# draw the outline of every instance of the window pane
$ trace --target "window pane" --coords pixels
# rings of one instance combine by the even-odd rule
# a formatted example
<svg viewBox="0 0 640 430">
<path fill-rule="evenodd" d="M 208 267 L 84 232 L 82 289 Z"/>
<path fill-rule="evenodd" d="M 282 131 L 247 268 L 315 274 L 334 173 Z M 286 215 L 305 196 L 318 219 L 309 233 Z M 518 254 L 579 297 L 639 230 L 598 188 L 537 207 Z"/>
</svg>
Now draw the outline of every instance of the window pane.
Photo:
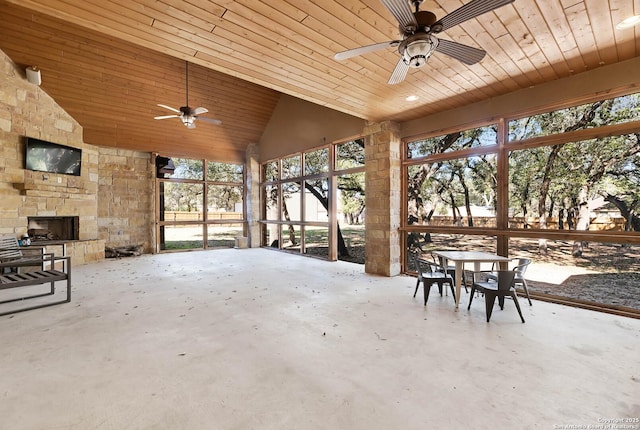
<svg viewBox="0 0 640 430">
<path fill-rule="evenodd" d="M 262 224 L 262 246 L 268 246 L 276 248 L 279 248 L 278 235 L 279 225 L 275 224 Z"/>
<path fill-rule="evenodd" d="M 293 182 L 282 183 L 282 220 L 292 221 L 301 221 L 301 188 L 299 183 Z"/>
<path fill-rule="evenodd" d="M 198 160 L 179 158 L 174 158 L 173 161 L 174 161 L 175 169 L 171 177 L 173 179 L 203 179 L 203 160 Z"/>
<path fill-rule="evenodd" d="M 203 184 L 176 183 L 168 182 L 162 183 L 164 190 L 164 221 L 199 221 L 203 220 L 202 213 L 203 191 Z"/>
<path fill-rule="evenodd" d="M 279 186 L 277 185 L 268 185 L 264 187 L 265 214 L 264 215 L 265 219 L 270 220 L 279 220 L 278 204 Z"/>
<path fill-rule="evenodd" d="M 510 228 L 530 228 L 591 231 L 622 231 L 629 230 L 640 231 L 640 221 L 635 213 L 640 199 L 640 160 L 638 135 L 632 134 L 511 152 L 509 159 Z"/>
<path fill-rule="evenodd" d="M 280 224 L 281 230 L 282 243 L 280 247 L 281 249 L 294 250 L 300 250 L 300 238 L 301 226 L 296 224 L 285 224 L 281 225 Z"/>
<path fill-rule="evenodd" d="M 496 227 L 495 211 L 496 203 L 496 155 L 491 154 L 463 159 L 458 159 L 428 164 L 410 166 L 408 170 L 408 224 L 439 226 L 490 227 Z"/>
<path fill-rule="evenodd" d="M 301 176 L 301 155 L 297 155 L 292 157 L 286 158 L 282 160 L 282 178 L 284 179 L 297 177 Z"/>
<path fill-rule="evenodd" d="M 364 144 L 365 144 L 364 139 L 357 139 L 352 141 L 341 143 L 336 145 L 336 170 L 340 170 L 364 166 L 365 165 Z"/>
<path fill-rule="evenodd" d="M 161 249 L 169 250 L 192 249 L 199 249 L 203 248 L 203 225 L 186 225 L 178 226 L 164 226 L 164 244 L 161 243 Z"/>
<path fill-rule="evenodd" d="M 207 197 L 208 201 L 207 220 L 227 219 L 243 219 L 243 186 L 221 185 L 207 185 L 208 193 Z"/>
<path fill-rule="evenodd" d="M 311 221 L 328 222 L 328 213 L 327 209 L 328 205 L 328 178 L 322 178 L 320 179 L 305 181 L 306 186 L 304 194 L 305 202 L 305 221 Z"/>
<path fill-rule="evenodd" d="M 278 161 L 276 160 L 277 161 L 272 161 L 267 163 L 263 165 L 263 171 L 264 181 L 275 181 L 279 179 L 278 166 Z"/>
<path fill-rule="evenodd" d="M 350 225 L 364 223 L 365 199 L 365 172 L 343 175 L 337 177 L 338 183 L 337 187 L 338 189 L 338 208 L 337 212 L 338 218 L 338 222 Z"/>
<path fill-rule="evenodd" d="M 640 93 L 607 100 L 595 102 L 545 113 L 515 120 L 509 121 L 509 140 L 513 141 L 583 129 L 640 120 Z"/>
<path fill-rule="evenodd" d="M 329 168 L 329 153 L 328 148 L 325 148 L 305 153 L 304 159 L 305 163 L 305 175 L 310 175 L 328 172 Z"/>
<path fill-rule="evenodd" d="M 207 164 L 207 181 L 224 182 L 228 182 L 243 183 L 243 167 L 241 164 L 237 164 L 217 162 L 213 162 L 209 161 Z"/>
<path fill-rule="evenodd" d="M 328 258 L 328 228 L 322 227 L 309 227 L 308 225 L 305 229 L 305 249 L 304 253 L 310 255 L 324 258 Z"/>
<path fill-rule="evenodd" d="M 243 225 L 240 223 L 231 223 L 227 224 L 207 224 L 207 246 L 210 248 L 220 247 L 229 248 L 233 248 L 235 245 L 235 238 L 243 236 Z"/>
<path fill-rule="evenodd" d="M 468 148 L 473 148 L 483 146 L 497 145 L 497 126 L 496 124 L 463 131 L 451 133 L 443 136 L 439 136 L 408 143 L 408 158 L 414 158 L 431 155 L 432 154 L 450 152 Z"/>
<path fill-rule="evenodd" d="M 572 299 L 615 306 L 621 306 L 640 310 L 640 245 L 627 245 L 591 242 L 587 245 L 578 242 L 546 240 L 542 241 L 546 249 L 546 255 L 539 252 L 541 241 L 533 239 L 511 238 L 509 242 L 510 253 L 514 256 L 528 258 L 532 261 L 524 275 L 530 293 L 542 293 Z M 583 250 L 579 258 L 573 255 L 576 246 L 581 246 Z"/>
</svg>

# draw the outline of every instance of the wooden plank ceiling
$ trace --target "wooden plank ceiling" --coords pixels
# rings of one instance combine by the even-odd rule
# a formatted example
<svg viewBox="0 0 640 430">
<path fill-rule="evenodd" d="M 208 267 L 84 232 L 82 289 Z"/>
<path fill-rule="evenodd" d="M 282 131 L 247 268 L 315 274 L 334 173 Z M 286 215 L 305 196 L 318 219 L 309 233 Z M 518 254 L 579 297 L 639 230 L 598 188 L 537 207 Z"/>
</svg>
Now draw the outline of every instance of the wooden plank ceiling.
<svg viewBox="0 0 640 430">
<path fill-rule="evenodd" d="M 0 48 L 20 66 L 37 65 L 42 69 L 43 88 L 84 127 L 86 143 L 170 154 L 228 160 L 241 160 L 247 144 L 258 141 L 282 92 L 290 95 L 371 121 L 406 121 L 636 57 L 640 54 L 640 26 L 617 31 L 616 24 L 630 16 L 640 14 L 640 0 L 520 0 L 450 29 L 438 36 L 487 50 L 487 56 L 479 63 L 469 67 L 436 51 L 424 68 L 411 69 L 404 83 L 392 86 L 385 84 L 399 57 L 393 47 L 340 62 L 333 59 L 334 52 L 399 38 L 397 22 L 378 0 L 0 0 Z M 187 129 L 176 119 L 153 121 L 153 116 L 171 113 L 157 106 L 157 102 L 178 108 L 185 104 L 185 61 L 189 63 L 189 105 L 209 108 L 208 116 L 223 121 L 220 126 L 199 122 L 196 129 Z M 441 18 L 467 2 L 459 0 L 425 0 L 421 7 Z M 404 100 L 409 95 L 419 96 L 415 103 Z"/>
</svg>

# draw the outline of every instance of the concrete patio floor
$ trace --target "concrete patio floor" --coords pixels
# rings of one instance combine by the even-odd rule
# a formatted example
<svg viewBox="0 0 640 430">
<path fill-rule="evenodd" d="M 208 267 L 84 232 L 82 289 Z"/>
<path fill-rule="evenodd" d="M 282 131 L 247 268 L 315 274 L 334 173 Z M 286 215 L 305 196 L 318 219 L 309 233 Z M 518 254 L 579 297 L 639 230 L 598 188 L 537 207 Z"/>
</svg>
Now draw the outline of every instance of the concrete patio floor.
<svg viewBox="0 0 640 430">
<path fill-rule="evenodd" d="M 463 293 L 461 309 L 455 313 L 452 297 L 440 297 L 433 287 L 427 307 L 422 306 L 422 289 L 413 300 L 414 278 L 403 276 L 391 278 L 366 275 L 362 265 L 318 260 L 262 249 L 232 249 L 143 256 L 74 267 L 72 303 L 0 317 L 0 369 L 0 429 L 438 429 L 524 429 L 605 428 L 606 420 L 637 419 L 624 428 L 640 429 L 640 321 L 537 301 L 530 307 L 521 299 L 526 324 L 521 323 L 511 300 L 502 311 L 495 309 L 490 323 L 486 323 L 482 298 L 467 312 L 468 295 Z"/>
</svg>

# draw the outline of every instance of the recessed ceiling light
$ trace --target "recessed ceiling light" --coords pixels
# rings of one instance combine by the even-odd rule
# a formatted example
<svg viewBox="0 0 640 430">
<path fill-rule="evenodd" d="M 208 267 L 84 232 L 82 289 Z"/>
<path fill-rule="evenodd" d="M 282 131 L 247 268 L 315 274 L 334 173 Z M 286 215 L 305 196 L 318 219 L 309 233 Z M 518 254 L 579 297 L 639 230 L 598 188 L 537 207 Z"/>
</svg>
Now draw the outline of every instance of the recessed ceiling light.
<svg viewBox="0 0 640 430">
<path fill-rule="evenodd" d="M 632 27 L 638 24 L 640 24 L 640 15 L 636 15 L 628 18 L 617 24 L 616 29 L 620 30 Z"/>
<path fill-rule="evenodd" d="M 408 95 L 405 100 L 411 102 L 416 101 L 420 98 L 416 95 Z"/>
</svg>

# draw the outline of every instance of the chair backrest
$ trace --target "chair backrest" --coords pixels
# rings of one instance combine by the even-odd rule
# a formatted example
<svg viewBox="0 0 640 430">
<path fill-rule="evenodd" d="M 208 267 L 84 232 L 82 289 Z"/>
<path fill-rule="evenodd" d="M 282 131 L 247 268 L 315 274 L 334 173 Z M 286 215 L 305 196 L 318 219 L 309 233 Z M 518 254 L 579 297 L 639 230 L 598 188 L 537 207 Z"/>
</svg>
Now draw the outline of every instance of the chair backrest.
<svg viewBox="0 0 640 430">
<path fill-rule="evenodd" d="M 441 268 L 443 269 L 446 267 L 445 262 L 446 264 L 446 260 L 445 258 L 441 256 L 437 256 L 433 254 L 431 254 L 435 264 Z"/>
<path fill-rule="evenodd" d="M 430 263 L 422 258 L 417 254 L 412 255 L 414 259 L 414 263 L 417 273 L 418 271 L 418 278 L 422 280 L 422 274 L 427 273 L 435 273 L 439 271 L 440 266 L 436 263 Z"/>
<path fill-rule="evenodd" d="M 22 252 L 19 247 L 17 237 L 9 235 L 0 236 L 0 262 L 3 262 L 17 259 L 21 259 L 23 256 Z"/>
<path fill-rule="evenodd" d="M 517 265 L 513 268 L 513 270 L 516 274 L 516 276 L 522 278 L 531 262 L 531 260 L 526 258 L 519 258 L 518 261 Z"/>
<path fill-rule="evenodd" d="M 508 271 L 499 271 L 495 272 L 497 276 L 498 290 L 505 292 L 510 290 L 514 286 L 516 273 L 515 271 Z"/>
</svg>

